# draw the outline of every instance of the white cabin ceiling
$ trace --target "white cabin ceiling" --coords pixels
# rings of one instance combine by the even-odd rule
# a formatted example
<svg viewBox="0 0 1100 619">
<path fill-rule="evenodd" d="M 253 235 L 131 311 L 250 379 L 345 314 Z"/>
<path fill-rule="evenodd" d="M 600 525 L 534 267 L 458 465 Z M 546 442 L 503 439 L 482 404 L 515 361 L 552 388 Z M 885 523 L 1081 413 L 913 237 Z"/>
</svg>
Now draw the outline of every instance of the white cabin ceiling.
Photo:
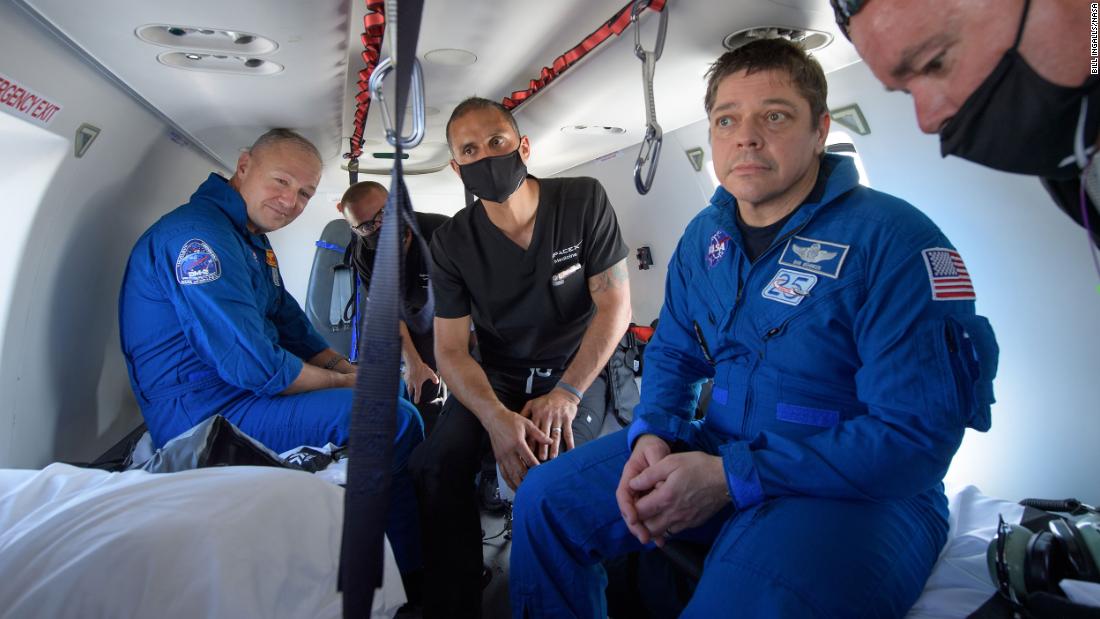
<svg viewBox="0 0 1100 619">
<path fill-rule="evenodd" d="M 327 161 L 322 190 L 340 192 L 348 177 L 339 167 L 352 130 L 357 74 L 362 67 L 360 34 L 365 7 L 364 0 L 192 0 L 185 2 L 138 0 L 98 0 L 90 3 L 65 0 L 16 0 L 151 105 L 228 168 L 233 166 L 238 153 L 266 129 L 280 126 L 298 129 L 317 143 Z M 428 113 L 426 143 L 411 152 L 406 167 L 426 171 L 447 164 L 444 126 L 453 107 L 474 93 L 497 101 L 523 87 L 557 56 L 573 47 L 625 5 L 626 0 L 426 0 L 418 50 L 424 69 Z M 615 36 L 515 111 L 522 131 L 531 137 L 533 152 L 529 166 L 535 174 L 548 175 L 640 142 L 645 132 L 640 60 L 634 56 L 632 28 L 619 37 Z M 703 75 L 709 63 L 723 52 L 722 39 L 734 31 L 757 26 L 809 28 L 833 34 L 834 42 L 816 55 L 828 73 L 858 60 L 854 50 L 837 30 L 827 0 L 668 0 L 669 24 L 666 45 L 655 72 L 655 102 L 658 121 L 667 133 L 703 118 Z M 158 63 L 157 55 L 169 50 L 138 38 L 134 31 L 147 24 L 175 24 L 255 33 L 276 41 L 277 50 L 257 57 L 282 65 L 285 70 L 272 75 L 238 75 L 181 70 Z M 389 161 L 371 159 L 371 151 L 386 151 L 378 106 L 371 107 L 361 168 L 387 169 Z M 446 47 L 475 53 L 477 62 L 468 66 L 446 66 L 423 60 L 425 53 Z M 560 128 L 578 124 L 622 127 L 625 133 L 608 136 L 563 133 Z M 642 45 L 652 48 L 658 15 L 645 12 Z"/>
</svg>

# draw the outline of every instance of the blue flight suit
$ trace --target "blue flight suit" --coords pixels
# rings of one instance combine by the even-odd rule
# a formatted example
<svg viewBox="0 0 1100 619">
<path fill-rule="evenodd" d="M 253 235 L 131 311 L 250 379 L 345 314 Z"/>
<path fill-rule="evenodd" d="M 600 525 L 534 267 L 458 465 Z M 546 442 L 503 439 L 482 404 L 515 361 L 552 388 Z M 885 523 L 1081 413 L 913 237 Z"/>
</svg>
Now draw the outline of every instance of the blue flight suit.
<svg viewBox="0 0 1100 619">
<path fill-rule="evenodd" d="M 222 177 L 212 173 L 186 204 L 165 215 L 139 238 L 130 256 L 120 295 L 119 309 L 121 342 L 134 392 L 156 447 L 217 413 L 278 453 L 302 445 L 346 444 L 348 436 L 348 417 L 352 403 L 352 389 L 327 389 L 291 395 L 278 395 L 298 377 L 305 361 L 329 347 L 282 283 L 277 260 L 266 235 L 248 231 L 246 206 L 240 194 Z M 419 543 L 414 495 L 407 467 L 408 454 L 423 440 L 423 423 L 411 402 L 398 400 L 389 532 L 402 571 L 419 565 Z"/>
<path fill-rule="evenodd" d="M 732 502 L 703 525 L 673 537 L 711 544 L 702 578 L 683 616 L 805 617 L 902 616 L 917 598 L 944 543 L 948 526 L 942 479 L 967 427 L 988 430 L 998 350 L 988 321 L 975 314 L 973 289 L 963 263 L 941 231 L 924 215 L 900 199 L 861 186 L 851 158 L 827 154 L 815 188 L 762 255 L 751 263 L 742 250 L 733 196 L 719 187 L 707 208 L 689 224 L 670 263 L 658 329 L 646 350 L 641 399 L 630 427 L 532 469 L 516 497 L 511 570 L 511 596 L 515 617 L 605 617 L 601 560 L 643 548 L 624 525 L 613 493 L 636 439 L 647 432 L 665 438 L 675 451 L 698 450 L 721 457 Z M 713 378 L 712 399 L 703 420 L 692 421 L 701 384 Z"/>
</svg>

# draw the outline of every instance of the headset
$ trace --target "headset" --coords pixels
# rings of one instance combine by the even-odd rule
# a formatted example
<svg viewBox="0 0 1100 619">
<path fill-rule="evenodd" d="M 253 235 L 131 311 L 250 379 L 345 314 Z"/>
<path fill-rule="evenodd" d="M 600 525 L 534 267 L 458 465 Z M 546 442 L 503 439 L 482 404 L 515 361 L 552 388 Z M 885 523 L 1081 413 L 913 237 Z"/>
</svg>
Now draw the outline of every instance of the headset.
<svg viewBox="0 0 1100 619">
<path fill-rule="evenodd" d="M 1030 594 L 1042 592 L 1065 596 L 1058 583 L 1065 578 L 1100 583 L 1100 511 L 1072 499 L 1061 501 L 1047 501 L 1028 499 L 1020 502 L 1026 506 L 1048 511 L 1070 513 L 1073 518 L 1050 514 L 1045 529 L 1034 531 L 1024 526 L 1008 524 L 1000 517 L 996 536 L 987 548 L 987 564 L 991 578 L 1001 594 L 1017 604 L 1023 604 Z"/>
</svg>

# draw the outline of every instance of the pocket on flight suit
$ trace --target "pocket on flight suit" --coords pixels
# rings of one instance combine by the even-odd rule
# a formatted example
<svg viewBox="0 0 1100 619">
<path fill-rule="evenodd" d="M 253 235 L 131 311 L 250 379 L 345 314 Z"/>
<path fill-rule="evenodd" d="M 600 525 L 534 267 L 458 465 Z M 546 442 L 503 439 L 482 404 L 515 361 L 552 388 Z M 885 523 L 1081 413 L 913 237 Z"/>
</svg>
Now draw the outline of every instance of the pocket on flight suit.
<svg viewBox="0 0 1100 619">
<path fill-rule="evenodd" d="M 945 320 L 943 343 L 953 374 L 962 421 L 969 427 L 984 432 L 991 428 L 991 405 L 995 400 L 992 382 L 996 375 L 999 355 L 999 350 L 992 327 L 985 317 L 971 314 L 948 315 Z"/>
<path fill-rule="evenodd" d="M 987 431 L 991 425 L 990 408 L 994 401 L 992 381 L 996 374 L 999 351 L 992 329 L 984 317 L 971 314 L 953 314 L 919 324 L 912 338 L 914 353 L 908 361 L 921 369 L 920 375 L 910 375 L 909 391 L 920 389 L 921 395 L 918 401 L 915 393 L 901 393 L 914 403 L 921 403 L 923 410 L 943 412 L 945 422 L 953 426 L 966 426 L 981 431 Z"/>
<path fill-rule="evenodd" d="M 821 384 L 785 374 L 780 376 L 775 410 L 776 430 L 784 436 L 806 437 L 836 426 L 841 422 L 861 415 L 866 411 L 865 406 L 855 397 L 855 393 L 847 394 L 840 393 L 836 387 L 823 388 Z"/>
</svg>

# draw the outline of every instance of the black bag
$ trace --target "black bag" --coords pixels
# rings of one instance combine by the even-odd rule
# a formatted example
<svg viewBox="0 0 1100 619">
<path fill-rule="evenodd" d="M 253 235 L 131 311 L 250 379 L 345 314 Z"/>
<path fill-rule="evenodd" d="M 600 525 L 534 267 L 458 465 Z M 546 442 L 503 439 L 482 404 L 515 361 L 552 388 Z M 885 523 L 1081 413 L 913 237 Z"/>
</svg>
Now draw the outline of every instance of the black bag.
<svg viewBox="0 0 1100 619">
<path fill-rule="evenodd" d="M 640 352 L 635 335 L 628 330 L 616 347 L 601 374 L 607 385 L 607 410 L 614 413 L 621 425 L 626 426 L 632 421 L 633 408 L 640 402 L 640 393 L 635 379 L 634 360 L 640 358 Z"/>
<path fill-rule="evenodd" d="M 290 468 L 272 451 L 240 430 L 222 416 L 216 415 L 200 423 L 187 432 L 171 440 L 140 468 L 152 473 L 165 473 L 219 466 L 263 466 Z"/>
</svg>

